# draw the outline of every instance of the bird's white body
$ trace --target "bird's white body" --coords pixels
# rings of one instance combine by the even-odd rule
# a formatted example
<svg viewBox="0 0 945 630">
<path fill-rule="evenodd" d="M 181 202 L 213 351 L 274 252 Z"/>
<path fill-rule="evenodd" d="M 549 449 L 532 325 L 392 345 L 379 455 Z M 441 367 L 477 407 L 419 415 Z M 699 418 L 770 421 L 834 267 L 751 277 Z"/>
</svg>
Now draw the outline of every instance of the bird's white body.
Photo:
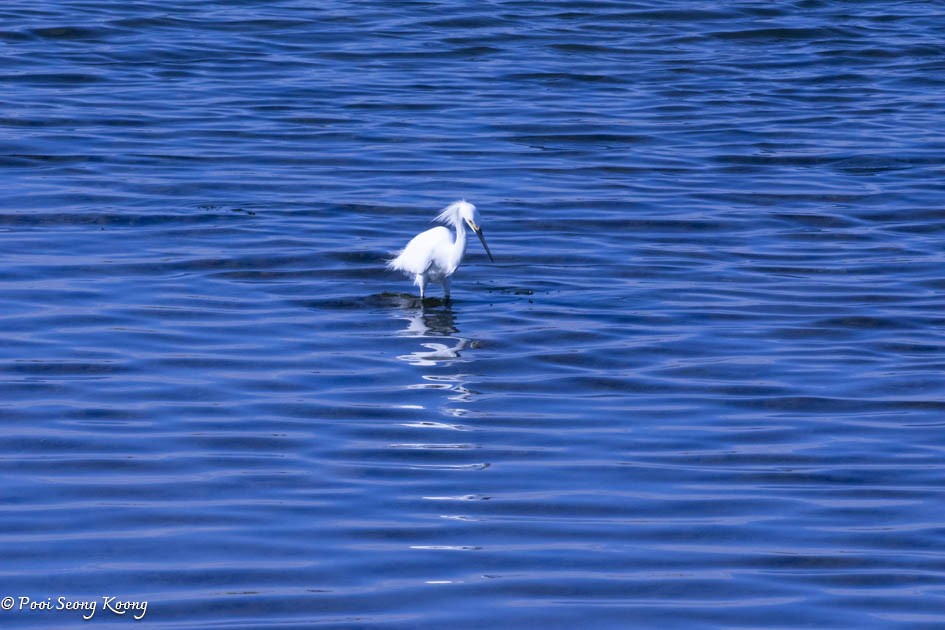
<svg viewBox="0 0 945 630">
<path fill-rule="evenodd" d="M 467 225 L 478 235 L 491 260 L 491 255 L 478 224 L 478 212 L 473 204 L 463 201 L 457 201 L 444 209 L 435 219 L 453 227 L 456 235 L 446 227 L 440 226 L 429 229 L 415 236 L 399 254 L 387 264 L 389 269 L 400 271 L 413 278 L 420 291 L 421 298 L 425 297 L 426 287 L 431 282 L 442 283 L 446 299 L 450 297 L 450 279 L 464 258 L 467 244 Z"/>
</svg>

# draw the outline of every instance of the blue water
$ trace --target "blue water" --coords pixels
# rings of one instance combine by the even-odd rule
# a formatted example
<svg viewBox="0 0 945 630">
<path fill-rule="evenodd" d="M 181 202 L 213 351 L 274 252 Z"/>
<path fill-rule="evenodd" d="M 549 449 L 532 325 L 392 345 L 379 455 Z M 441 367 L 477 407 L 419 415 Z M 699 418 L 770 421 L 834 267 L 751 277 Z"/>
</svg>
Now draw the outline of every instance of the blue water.
<svg viewBox="0 0 945 630">
<path fill-rule="evenodd" d="M 2 3 L 0 19 L 0 597 L 147 600 L 147 628 L 236 628 L 943 627 L 945 609 L 945 4 L 939 2 L 658 2 L 497 0 L 490 2 L 224 2 L 62 0 Z M 385 261 L 445 205 L 463 197 L 478 205 L 495 264 L 474 239 L 453 284 L 453 301 L 419 301 L 409 280 L 384 270 Z M 0 610 L 3 626 L 76 627 L 80 612 Z M 91 623 L 137 623 L 100 610 Z"/>
</svg>

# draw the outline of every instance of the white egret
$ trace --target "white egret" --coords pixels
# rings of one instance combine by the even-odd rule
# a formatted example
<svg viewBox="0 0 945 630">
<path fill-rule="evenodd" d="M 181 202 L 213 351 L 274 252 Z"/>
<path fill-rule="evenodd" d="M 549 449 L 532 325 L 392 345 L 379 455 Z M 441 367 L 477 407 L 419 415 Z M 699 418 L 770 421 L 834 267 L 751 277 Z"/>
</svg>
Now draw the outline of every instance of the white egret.
<svg viewBox="0 0 945 630">
<path fill-rule="evenodd" d="M 490 260 L 494 261 L 480 228 L 478 211 L 473 204 L 461 199 L 444 208 L 434 220 L 452 226 L 455 230 L 455 235 L 446 227 L 438 226 L 416 235 L 398 255 L 388 263 L 388 269 L 399 271 L 414 279 L 414 284 L 419 288 L 421 300 L 425 297 L 426 287 L 429 282 L 440 282 L 443 287 L 446 300 L 450 298 L 450 278 L 463 260 L 467 244 L 466 233 L 467 225 L 477 234 Z"/>
</svg>

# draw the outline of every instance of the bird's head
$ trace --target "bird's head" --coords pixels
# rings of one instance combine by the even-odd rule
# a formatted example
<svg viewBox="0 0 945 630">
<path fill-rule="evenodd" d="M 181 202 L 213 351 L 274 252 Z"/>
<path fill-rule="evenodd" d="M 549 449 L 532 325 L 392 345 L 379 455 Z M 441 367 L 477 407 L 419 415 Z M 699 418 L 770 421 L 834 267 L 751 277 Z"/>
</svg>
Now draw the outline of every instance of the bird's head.
<svg viewBox="0 0 945 630">
<path fill-rule="evenodd" d="M 476 206 L 464 200 L 453 203 L 446 207 L 436 219 L 455 226 L 459 226 L 460 222 L 465 222 L 472 231 L 477 235 L 491 261 L 495 261 L 484 238 L 480 224 L 479 214 Z"/>
<path fill-rule="evenodd" d="M 464 201 L 461 201 L 457 207 L 457 212 L 461 220 L 465 221 L 468 226 L 475 231 L 479 229 L 479 212 L 475 205 Z"/>
</svg>

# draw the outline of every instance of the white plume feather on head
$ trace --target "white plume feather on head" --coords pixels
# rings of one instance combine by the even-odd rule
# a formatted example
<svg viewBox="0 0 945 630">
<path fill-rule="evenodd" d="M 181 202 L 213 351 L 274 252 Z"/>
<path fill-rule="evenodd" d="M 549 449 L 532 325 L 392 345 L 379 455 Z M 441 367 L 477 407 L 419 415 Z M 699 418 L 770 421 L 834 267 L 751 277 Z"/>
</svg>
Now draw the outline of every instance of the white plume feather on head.
<svg viewBox="0 0 945 630">
<path fill-rule="evenodd" d="M 448 225 L 453 225 L 459 220 L 460 212 L 468 206 L 470 211 L 476 210 L 474 205 L 464 200 L 456 201 L 444 208 L 434 219 L 433 221 Z"/>
</svg>

